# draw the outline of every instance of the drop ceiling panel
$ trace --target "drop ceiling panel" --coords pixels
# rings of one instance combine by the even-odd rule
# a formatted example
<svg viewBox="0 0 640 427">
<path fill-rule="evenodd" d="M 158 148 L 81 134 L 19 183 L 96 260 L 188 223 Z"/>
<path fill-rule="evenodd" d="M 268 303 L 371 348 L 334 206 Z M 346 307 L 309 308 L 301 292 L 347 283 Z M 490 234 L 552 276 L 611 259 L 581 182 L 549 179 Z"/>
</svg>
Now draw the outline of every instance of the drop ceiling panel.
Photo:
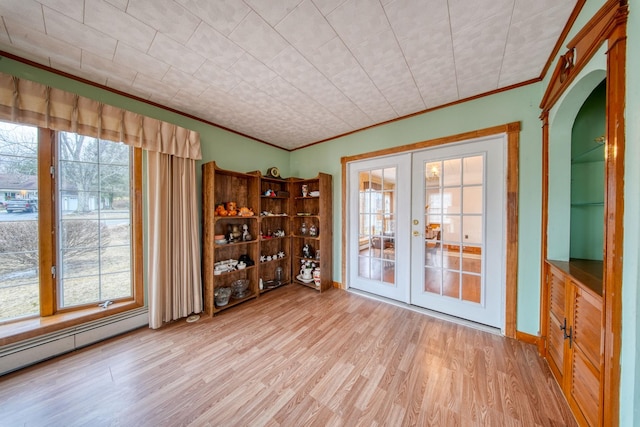
<svg viewBox="0 0 640 427">
<path fill-rule="evenodd" d="M 475 0 L 471 7 L 468 0 L 140 0 L 7 0 L 0 2 L 0 50 L 154 102 L 289 150 L 376 124 L 540 77 L 542 70 L 577 0 Z"/>
</svg>

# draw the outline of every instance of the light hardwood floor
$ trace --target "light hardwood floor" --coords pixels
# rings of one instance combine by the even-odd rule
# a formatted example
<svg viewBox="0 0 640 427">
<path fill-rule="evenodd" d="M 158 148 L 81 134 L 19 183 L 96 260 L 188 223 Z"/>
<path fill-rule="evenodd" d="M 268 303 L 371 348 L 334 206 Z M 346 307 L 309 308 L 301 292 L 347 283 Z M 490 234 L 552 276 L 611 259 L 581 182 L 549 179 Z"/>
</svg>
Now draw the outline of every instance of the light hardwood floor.
<svg viewBox="0 0 640 427">
<path fill-rule="evenodd" d="M 336 289 L 320 294 L 303 286 L 289 285 L 217 315 L 188 325 L 183 319 L 157 331 L 144 328 L 0 378 L 0 424 L 4 426 L 78 425 L 155 426 L 202 425 L 222 426 L 383 426 L 473 426 L 562 426 L 576 425 L 545 363 L 538 356 L 534 346 L 437 319 Z"/>
</svg>

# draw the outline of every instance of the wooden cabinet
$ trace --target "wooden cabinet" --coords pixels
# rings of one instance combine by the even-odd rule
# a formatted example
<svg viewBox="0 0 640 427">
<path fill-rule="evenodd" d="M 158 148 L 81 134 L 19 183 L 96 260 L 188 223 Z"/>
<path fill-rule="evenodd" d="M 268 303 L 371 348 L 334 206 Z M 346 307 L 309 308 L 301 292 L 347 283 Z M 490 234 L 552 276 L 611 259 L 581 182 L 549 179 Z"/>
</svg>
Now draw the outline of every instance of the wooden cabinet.
<svg viewBox="0 0 640 427">
<path fill-rule="evenodd" d="M 603 425 L 602 412 L 602 377 L 604 360 L 603 351 L 604 345 L 603 328 L 604 324 L 601 289 L 592 283 L 582 269 L 577 269 L 567 262 L 548 261 L 546 265 L 547 274 L 548 298 L 547 305 L 549 309 L 546 335 L 547 339 L 547 359 L 552 372 L 557 379 L 580 425 L 597 426 Z"/>
<path fill-rule="evenodd" d="M 330 175 L 321 173 L 314 179 L 279 179 L 262 176 L 260 172 L 241 173 L 218 168 L 214 162 L 202 164 L 202 207 L 203 258 L 202 263 L 205 313 L 212 315 L 268 291 L 292 282 L 323 291 L 332 287 L 332 181 Z M 249 280 L 249 292 L 237 298 L 232 295 L 226 305 L 216 301 L 216 292 L 223 288 L 230 288 L 233 282 L 242 279 Z M 316 264 L 321 283 L 317 286 L 313 280 L 303 277 L 300 272 L 303 261 Z M 224 264 L 238 261 L 244 258 L 252 262 L 242 269 L 235 268 L 225 269 Z M 228 209 L 223 213 L 215 211 L 218 206 L 225 206 L 230 202 L 236 202 L 236 215 L 229 215 Z M 252 213 L 244 216 L 240 215 L 240 208 L 250 209 Z M 228 238 L 230 234 L 235 234 L 233 241 Z M 245 238 L 247 232 L 251 237 Z"/>
<path fill-rule="evenodd" d="M 329 174 L 320 173 L 315 179 L 291 179 L 291 199 L 292 207 L 291 220 L 292 242 L 292 277 L 294 282 L 300 284 L 311 287 L 321 292 L 333 287 L 332 274 L 332 244 L 333 239 L 332 224 L 332 178 Z M 301 273 L 302 263 L 312 263 L 319 268 L 320 284 L 316 285 L 313 280 L 305 279 Z"/>
<path fill-rule="evenodd" d="M 259 292 L 258 264 L 259 260 L 259 238 L 260 228 L 258 215 L 260 206 L 259 193 L 260 180 L 258 176 L 224 170 L 217 167 L 213 161 L 202 165 L 203 247 L 203 258 L 202 262 L 205 312 L 211 315 L 257 296 Z M 241 279 L 249 279 L 249 293 L 241 298 L 230 297 L 228 303 L 224 305 L 217 303 L 215 297 L 217 289 L 231 287 L 233 282 Z M 254 215 L 242 216 L 215 215 L 216 206 L 225 205 L 229 202 L 235 202 L 238 210 L 244 207 L 251 209 Z M 247 264 L 246 268 L 216 271 L 215 267 L 231 260 L 238 260 L 246 257 L 255 263 L 251 265 Z M 246 240 L 241 236 L 244 228 L 251 236 L 250 240 Z M 229 234 L 240 232 L 239 238 L 229 241 Z M 227 242 L 219 242 L 223 236 Z"/>
</svg>

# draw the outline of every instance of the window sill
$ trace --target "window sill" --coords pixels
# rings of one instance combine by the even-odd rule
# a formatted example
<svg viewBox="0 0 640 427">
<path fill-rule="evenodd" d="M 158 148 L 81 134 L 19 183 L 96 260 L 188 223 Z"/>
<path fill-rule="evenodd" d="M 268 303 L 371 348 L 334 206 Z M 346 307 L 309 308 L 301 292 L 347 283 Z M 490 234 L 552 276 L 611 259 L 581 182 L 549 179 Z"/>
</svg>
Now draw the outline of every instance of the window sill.
<svg viewBox="0 0 640 427">
<path fill-rule="evenodd" d="M 44 317 L 32 318 L 0 325 L 0 347 L 61 330 L 95 320 L 108 317 L 116 314 L 142 307 L 143 306 L 134 301 L 127 301 L 114 304 L 105 309 L 97 306 L 74 311 L 66 312 Z"/>
</svg>

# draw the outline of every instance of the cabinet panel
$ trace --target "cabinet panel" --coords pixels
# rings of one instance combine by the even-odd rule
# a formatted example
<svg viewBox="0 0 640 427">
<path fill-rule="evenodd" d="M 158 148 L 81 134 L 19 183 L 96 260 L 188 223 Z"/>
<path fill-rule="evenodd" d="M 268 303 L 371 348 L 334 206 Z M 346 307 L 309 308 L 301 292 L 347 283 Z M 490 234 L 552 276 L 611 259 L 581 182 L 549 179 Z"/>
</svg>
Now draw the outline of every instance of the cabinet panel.
<svg viewBox="0 0 640 427">
<path fill-rule="evenodd" d="M 602 302 L 585 291 L 576 286 L 573 321 L 573 341 L 576 348 L 583 352 L 585 356 L 594 367 L 599 370 L 601 358 L 602 316 Z"/>
<path fill-rule="evenodd" d="M 566 326 L 565 301 L 566 289 L 564 276 L 553 268 L 548 268 L 547 281 L 549 289 L 549 314 L 547 336 L 547 347 L 549 364 L 554 375 L 561 385 L 563 380 L 565 344 L 564 331 L 562 327 Z"/>
<path fill-rule="evenodd" d="M 604 321 L 602 313 L 602 297 L 563 268 L 566 262 L 548 261 L 546 265 L 547 271 L 546 281 L 548 300 L 547 323 L 547 357 L 550 368 L 556 377 L 580 425 L 599 426 L 602 422 L 602 401 L 601 374 L 603 362 L 603 350 L 602 327 Z"/>
<path fill-rule="evenodd" d="M 572 367 L 570 390 L 570 402 L 575 402 L 589 426 L 596 426 L 600 425 L 598 418 L 600 411 L 600 386 L 599 373 L 593 370 L 593 366 L 584 356 L 582 352 L 578 351 L 572 351 Z"/>
</svg>

